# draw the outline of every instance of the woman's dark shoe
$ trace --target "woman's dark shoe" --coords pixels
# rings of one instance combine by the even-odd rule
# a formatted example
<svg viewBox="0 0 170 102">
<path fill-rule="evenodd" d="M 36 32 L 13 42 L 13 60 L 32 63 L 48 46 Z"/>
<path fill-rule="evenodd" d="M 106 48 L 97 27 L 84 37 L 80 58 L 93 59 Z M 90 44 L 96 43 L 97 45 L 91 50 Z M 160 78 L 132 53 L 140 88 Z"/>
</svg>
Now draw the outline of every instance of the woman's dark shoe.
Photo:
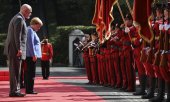
<svg viewBox="0 0 170 102">
<path fill-rule="evenodd" d="M 12 93 L 8 95 L 10 96 L 8 97 L 24 97 L 25 95 L 26 94 L 18 93 Z"/>
</svg>

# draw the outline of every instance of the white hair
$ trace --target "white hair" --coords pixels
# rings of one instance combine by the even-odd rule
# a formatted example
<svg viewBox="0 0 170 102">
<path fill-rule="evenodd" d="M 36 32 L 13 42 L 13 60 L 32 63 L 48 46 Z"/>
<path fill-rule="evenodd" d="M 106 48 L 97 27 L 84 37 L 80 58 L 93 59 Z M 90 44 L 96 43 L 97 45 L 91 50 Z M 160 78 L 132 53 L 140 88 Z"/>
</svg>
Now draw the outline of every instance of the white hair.
<svg viewBox="0 0 170 102">
<path fill-rule="evenodd" d="M 20 9 L 20 12 L 26 12 L 24 11 L 28 10 L 32 11 L 32 7 L 31 6 L 27 4 L 23 4 Z"/>
</svg>

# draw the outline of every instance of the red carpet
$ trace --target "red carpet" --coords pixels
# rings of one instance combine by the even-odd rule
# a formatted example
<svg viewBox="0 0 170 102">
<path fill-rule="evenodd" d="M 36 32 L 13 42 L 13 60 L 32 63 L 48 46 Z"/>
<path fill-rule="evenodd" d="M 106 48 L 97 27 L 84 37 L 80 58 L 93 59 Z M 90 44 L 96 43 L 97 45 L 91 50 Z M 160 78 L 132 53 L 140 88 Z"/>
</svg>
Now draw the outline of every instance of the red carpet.
<svg viewBox="0 0 170 102">
<path fill-rule="evenodd" d="M 35 83 L 35 90 L 39 93 L 36 95 L 27 94 L 25 97 L 17 98 L 19 97 L 13 98 L 12 98 L 8 96 L 9 94 L 9 82 L 7 81 L 0 81 L 0 102 L 104 102 L 104 100 L 100 97 L 95 95 L 94 93 L 87 90 L 83 88 L 76 86 L 62 83 L 58 82 L 56 82 L 57 79 L 68 78 L 70 79 L 74 77 L 54 77 L 47 80 L 42 80 L 42 78 L 36 78 Z M 84 77 L 80 77 L 80 78 L 74 79 L 72 80 L 77 80 L 87 79 Z M 25 92 L 24 88 L 22 91 L 23 92 Z"/>
<path fill-rule="evenodd" d="M 5 71 L 1 70 L 0 73 L 0 81 L 8 81 L 9 79 L 9 71 Z"/>
</svg>

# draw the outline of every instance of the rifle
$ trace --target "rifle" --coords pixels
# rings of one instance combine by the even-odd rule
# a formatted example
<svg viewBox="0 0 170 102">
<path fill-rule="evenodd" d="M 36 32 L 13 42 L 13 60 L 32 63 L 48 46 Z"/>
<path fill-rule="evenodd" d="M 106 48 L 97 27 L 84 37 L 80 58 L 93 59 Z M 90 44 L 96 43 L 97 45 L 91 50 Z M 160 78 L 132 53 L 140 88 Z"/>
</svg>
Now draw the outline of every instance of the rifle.
<svg viewBox="0 0 170 102">
<path fill-rule="evenodd" d="M 168 66 L 168 61 L 166 51 L 168 51 L 169 47 L 169 33 L 168 35 L 166 30 L 165 35 L 165 40 L 164 47 L 164 51 L 161 55 L 160 67 L 163 67 Z"/>
<path fill-rule="evenodd" d="M 154 56 L 154 46 L 155 46 L 155 40 L 156 40 L 155 34 L 157 33 L 153 30 L 153 34 L 154 34 L 154 39 L 149 44 L 150 45 L 150 49 L 148 53 L 148 56 L 147 56 L 146 62 L 152 64 L 152 62 L 153 60 L 152 60 Z M 154 25 L 155 25 L 155 21 L 156 21 L 156 19 L 154 19 Z M 153 28 L 152 28 L 153 29 Z"/>
<path fill-rule="evenodd" d="M 154 48 L 153 50 L 155 43 L 155 39 L 153 39 L 150 44 L 150 51 L 148 52 L 148 56 L 146 62 L 152 64 L 152 60 L 154 56 Z M 154 35 L 155 36 L 155 32 Z M 155 38 L 156 37 L 154 37 L 154 38 Z"/>
<path fill-rule="evenodd" d="M 147 58 L 146 51 L 144 49 L 141 51 L 141 54 L 140 61 L 144 63 L 144 61 L 145 63 Z M 146 46 L 146 41 L 143 40 L 143 48 L 147 47 Z"/>
<path fill-rule="evenodd" d="M 153 64 L 157 66 L 159 66 L 160 62 L 161 49 L 162 51 L 163 49 L 163 41 L 164 33 L 163 35 L 162 31 L 160 31 L 159 44 L 159 48 L 157 52 L 155 54 L 155 59 Z"/>
<path fill-rule="evenodd" d="M 86 45 L 85 44 L 81 50 L 81 51 L 85 51 L 83 50 L 87 48 L 91 45 L 92 41 L 88 42 Z"/>
<path fill-rule="evenodd" d="M 160 57 L 161 53 L 161 50 L 163 50 L 163 43 L 164 39 L 163 41 L 164 35 L 161 30 L 160 32 L 159 45 L 159 49 L 158 50 L 155 54 L 155 59 L 153 64 L 157 66 L 159 66 L 160 62 L 160 59 L 161 55 Z"/>
<path fill-rule="evenodd" d="M 141 55 L 142 58 L 142 56 L 147 58 L 145 59 L 147 63 L 153 64 L 152 63 L 153 54 L 153 50 L 155 43 L 155 30 L 154 32 L 152 24 L 150 24 L 149 24 L 153 31 L 153 34 L 154 38 L 153 36 L 154 39 L 148 43 L 150 47 L 150 49 L 147 49 L 148 53 L 148 56 L 145 52 L 147 51 L 143 52 L 145 53 L 145 55 Z M 156 19 L 154 18 L 155 19 L 151 18 L 154 17 L 154 16 L 155 12 L 154 14 L 155 10 L 156 2 L 158 1 L 154 0 L 152 4 L 152 13 L 150 17 L 148 19 L 148 24 L 149 22 L 152 23 L 149 21 L 153 21 L 153 24 L 155 24 Z M 146 47 L 145 45 L 144 47 Z M 148 50 L 149 50 L 149 51 L 148 52 Z"/>
</svg>

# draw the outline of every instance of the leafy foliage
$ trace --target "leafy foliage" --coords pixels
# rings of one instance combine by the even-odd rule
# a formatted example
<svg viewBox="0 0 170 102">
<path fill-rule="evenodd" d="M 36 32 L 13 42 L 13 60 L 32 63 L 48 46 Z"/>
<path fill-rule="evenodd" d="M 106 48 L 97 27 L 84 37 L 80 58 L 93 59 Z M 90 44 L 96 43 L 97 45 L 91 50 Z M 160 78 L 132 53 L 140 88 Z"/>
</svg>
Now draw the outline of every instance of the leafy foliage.
<svg viewBox="0 0 170 102">
<path fill-rule="evenodd" d="M 6 66 L 6 58 L 3 54 L 4 48 L 4 42 L 6 38 L 6 34 L 0 34 L 0 42 L 1 40 L 0 45 L 0 65 L 2 66 Z"/>
<path fill-rule="evenodd" d="M 96 0 L 57 0 L 56 3 L 57 20 L 57 23 L 60 25 L 91 25 L 92 18 L 94 13 L 95 1 Z"/>
</svg>

